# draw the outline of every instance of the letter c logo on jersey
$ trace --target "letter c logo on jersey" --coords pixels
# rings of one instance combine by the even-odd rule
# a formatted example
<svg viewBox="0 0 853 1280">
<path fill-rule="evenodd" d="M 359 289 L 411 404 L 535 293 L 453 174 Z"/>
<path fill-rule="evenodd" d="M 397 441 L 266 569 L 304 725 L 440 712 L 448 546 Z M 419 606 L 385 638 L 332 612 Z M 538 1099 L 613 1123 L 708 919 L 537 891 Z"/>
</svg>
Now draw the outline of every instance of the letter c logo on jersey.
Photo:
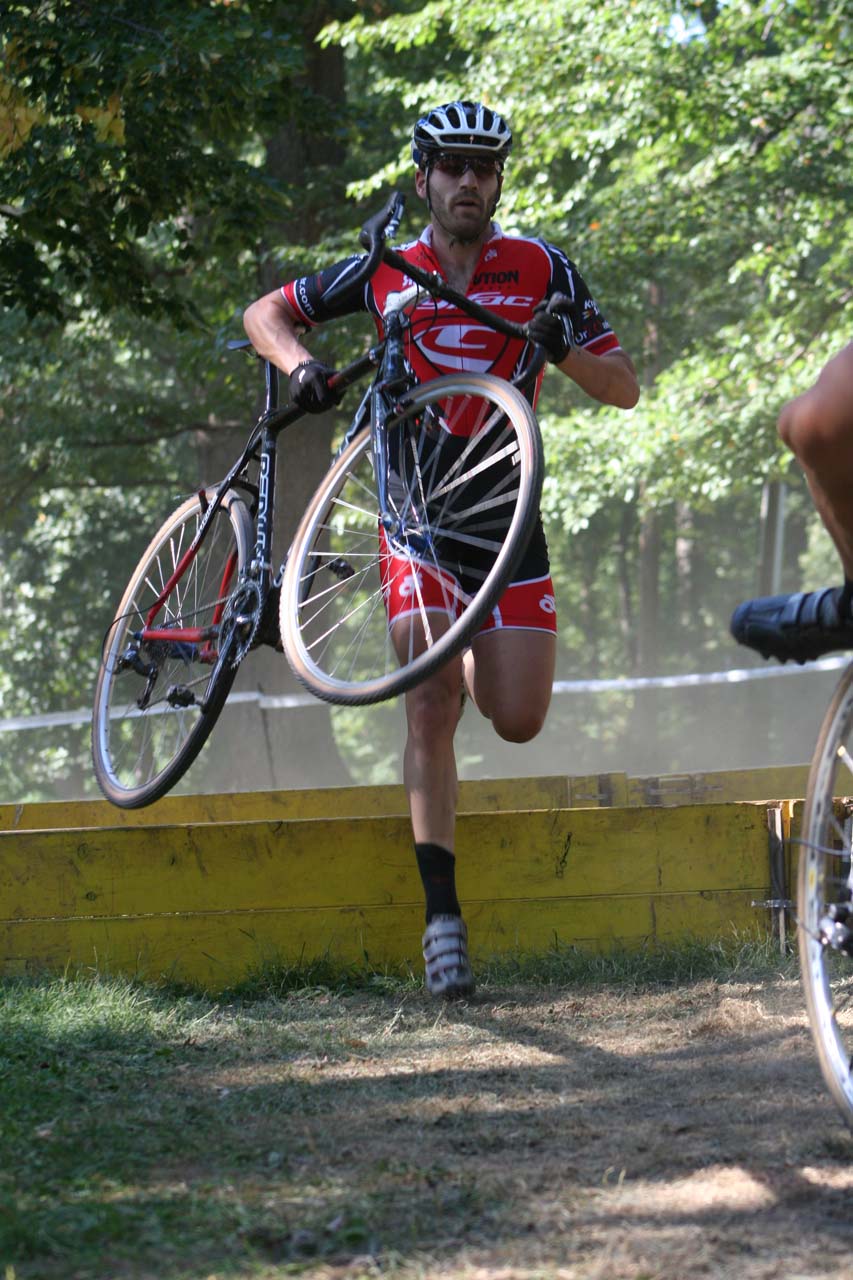
<svg viewBox="0 0 853 1280">
<path fill-rule="evenodd" d="M 487 327 L 469 323 L 452 323 L 442 324 L 440 318 L 427 329 L 416 336 L 416 343 L 430 363 L 450 371 L 488 372 L 499 355 L 504 343 L 500 335 Z"/>
<path fill-rule="evenodd" d="M 550 594 L 546 594 L 540 599 L 539 604 L 540 609 L 547 614 L 556 614 L 556 608 L 555 597 Z"/>
</svg>

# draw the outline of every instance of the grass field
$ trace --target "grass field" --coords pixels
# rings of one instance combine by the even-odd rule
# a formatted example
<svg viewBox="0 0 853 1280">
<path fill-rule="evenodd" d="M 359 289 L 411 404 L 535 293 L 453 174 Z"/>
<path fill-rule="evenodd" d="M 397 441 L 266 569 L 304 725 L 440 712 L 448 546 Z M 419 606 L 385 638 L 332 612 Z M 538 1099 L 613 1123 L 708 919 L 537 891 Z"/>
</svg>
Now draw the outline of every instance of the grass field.
<svg viewBox="0 0 853 1280">
<path fill-rule="evenodd" d="M 567 953 L 486 969 L 472 1001 L 451 1007 L 430 1002 L 412 977 L 324 967 L 263 972 L 243 988 L 215 1000 L 185 991 L 148 988 L 98 974 L 0 984 L 0 1277 L 9 1280 L 97 1280 L 124 1276 L 168 1280 L 394 1277 L 690 1280 L 694 1277 L 853 1277 L 853 1139 L 839 1123 L 819 1076 L 808 1036 L 794 964 L 765 947 L 734 945 L 601 960 Z"/>
</svg>

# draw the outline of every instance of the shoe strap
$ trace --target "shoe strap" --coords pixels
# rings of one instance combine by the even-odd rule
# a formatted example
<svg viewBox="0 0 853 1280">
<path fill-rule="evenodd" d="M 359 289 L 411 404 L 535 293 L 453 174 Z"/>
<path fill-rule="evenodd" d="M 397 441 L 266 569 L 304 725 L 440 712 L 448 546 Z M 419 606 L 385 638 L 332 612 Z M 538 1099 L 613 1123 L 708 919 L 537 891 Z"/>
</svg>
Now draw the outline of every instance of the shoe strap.
<svg viewBox="0 0 853 1280">
<path fill-rule="evenodd" d="M 828 587 L 823 589 L 807 593 L 798 593 L 792 597 L 782 616 L 782 624 L 786 626 L 825 627 L 833 627 L 839 624 L 838 598 L 838 588 Z"/>
</svg>

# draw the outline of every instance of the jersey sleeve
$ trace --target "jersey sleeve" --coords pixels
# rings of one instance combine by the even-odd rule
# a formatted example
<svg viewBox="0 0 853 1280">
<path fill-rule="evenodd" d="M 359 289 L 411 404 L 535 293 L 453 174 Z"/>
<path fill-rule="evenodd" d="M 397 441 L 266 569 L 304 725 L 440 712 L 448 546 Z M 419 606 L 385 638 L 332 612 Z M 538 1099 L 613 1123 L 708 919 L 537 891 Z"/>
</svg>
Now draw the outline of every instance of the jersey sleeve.
<svg viewBox="0 0 853 1280">
<path fill-rule="evenodd" d="M 576 341 L 579 347 L 589 350 L 592 354 L 601 355 L 621 348 L 618 339 L 574 263 L 559 249 L 550 244 L 542 242 L 551 261 L 551 281 L 547 296 L 557 292 L 565 294 L 571 300 L 570 317 Z"/>
<path fill-rule="evenodd" d="M 360 311 L 369 311 L 368 286 L 347 287 L 347 278 L 355 275 L 364 260 L 364 255 L 353 255 L 315 274 L 297 278 L 281 287 L 282 294 L 298 318 L 308 327 Z"/>
</svg>

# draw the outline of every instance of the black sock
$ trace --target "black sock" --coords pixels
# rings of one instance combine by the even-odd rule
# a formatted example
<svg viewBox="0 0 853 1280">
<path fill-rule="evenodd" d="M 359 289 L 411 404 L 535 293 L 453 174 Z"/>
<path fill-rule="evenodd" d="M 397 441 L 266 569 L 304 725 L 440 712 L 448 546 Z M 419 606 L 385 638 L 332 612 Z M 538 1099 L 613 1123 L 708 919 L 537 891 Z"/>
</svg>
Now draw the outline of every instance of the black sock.
<svg viewBox="0 0 853 1280">
<path fill-rule="evenodd" d="M 426 896 L 426 922 L 429 923 L 435 915 L 461 915 L 461 908 L 456 894 L 455 881 L 455 858 L 453 854 L 441 846 L 431 843 L 414 843 L 417 861 Z"/>
</svg>

